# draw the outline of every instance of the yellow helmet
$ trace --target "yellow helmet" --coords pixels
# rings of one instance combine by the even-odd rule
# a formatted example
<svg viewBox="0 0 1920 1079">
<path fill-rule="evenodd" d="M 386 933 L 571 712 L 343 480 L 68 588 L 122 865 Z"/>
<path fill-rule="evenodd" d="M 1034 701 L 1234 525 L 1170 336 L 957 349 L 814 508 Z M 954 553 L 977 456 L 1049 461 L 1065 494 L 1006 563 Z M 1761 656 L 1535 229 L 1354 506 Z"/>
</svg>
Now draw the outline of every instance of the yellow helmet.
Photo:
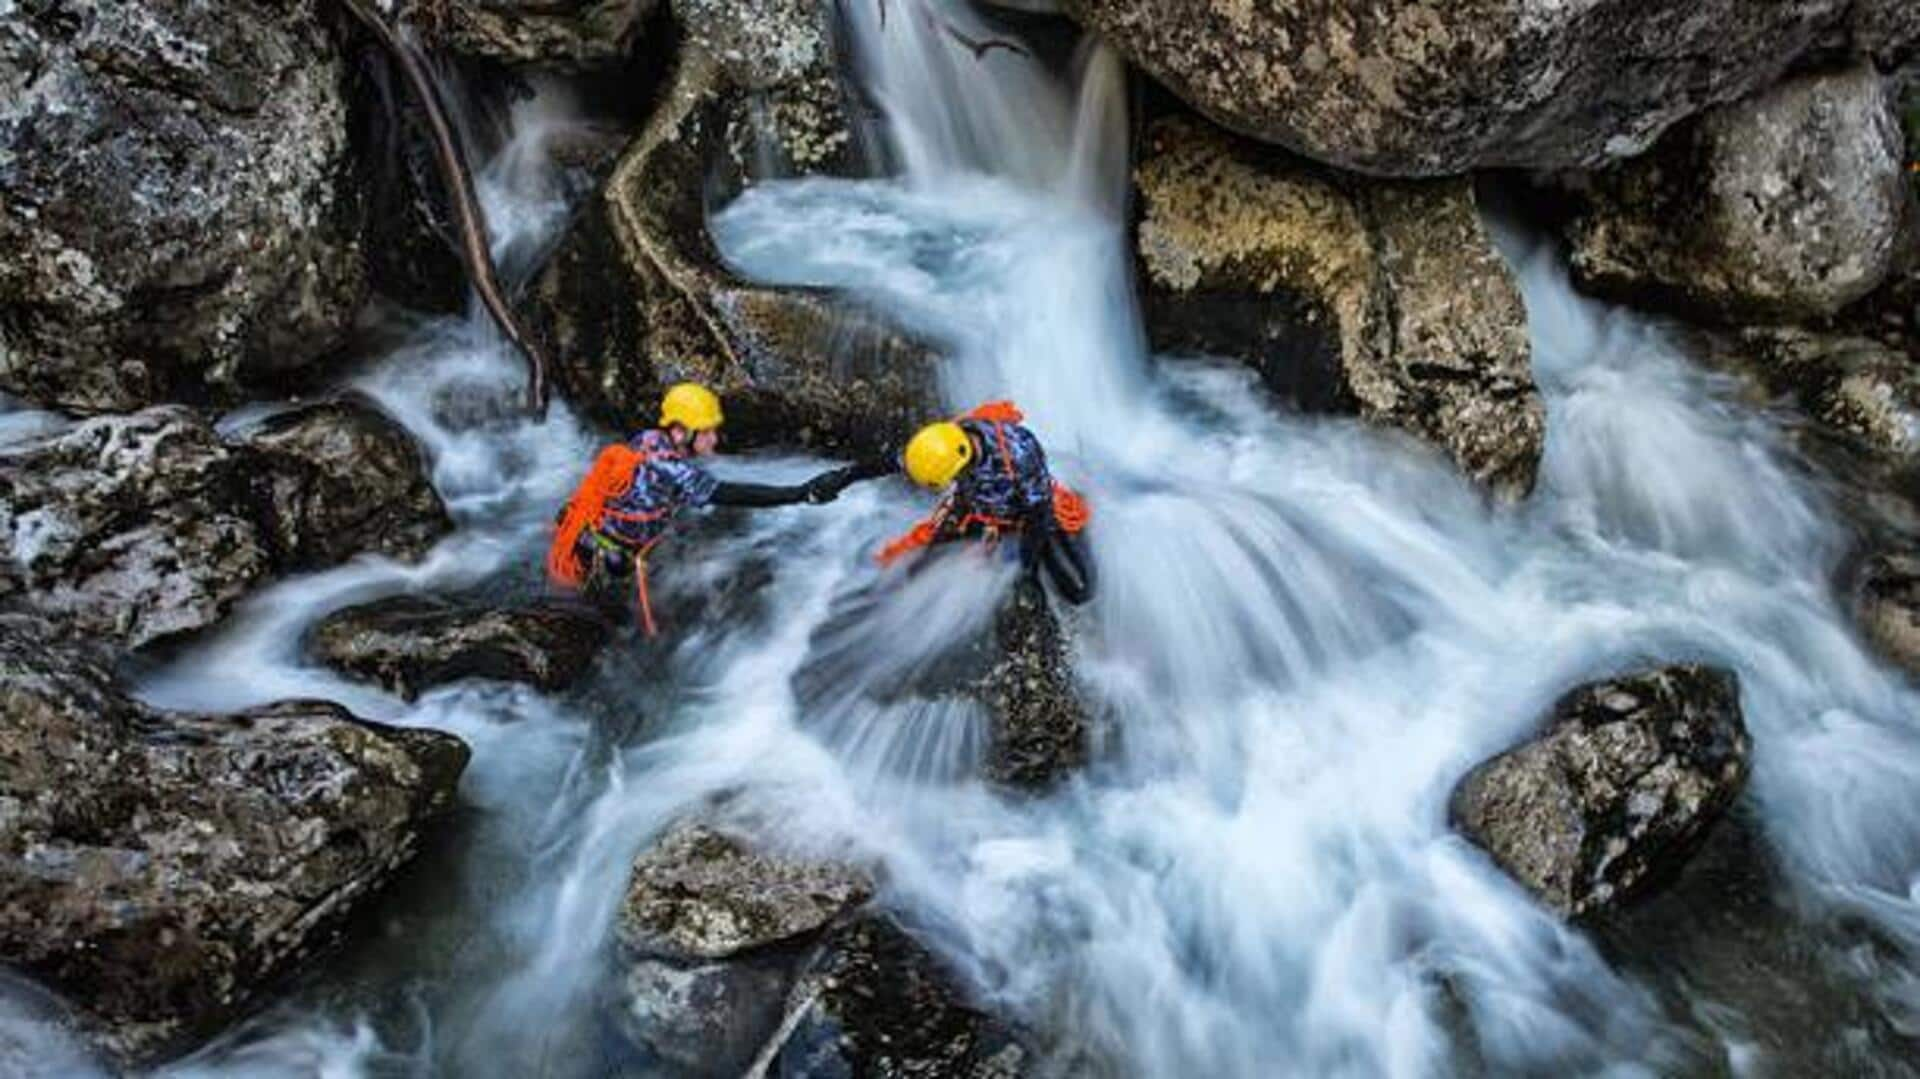
<svg viewBox="0 0 1920 1079">
<path fill-rule="evenodd" d="M 724 421 L 720 398 L 707 387 L 694 383 L 680 383 L 671 387 L 663 397 L 659 423 L 661 427 L 677 424 L 696 432 L 719 428 Z"/>
<path fill-rule="evenodd" d="M 904 466 L 910 478 L 921 486 L 937 489 L 947 486 L 971 463 L 975 452 L 972 440 L 958 424 L 947 420 L 926 425 L 908 442 L 904 452 Z"/>
</svg>

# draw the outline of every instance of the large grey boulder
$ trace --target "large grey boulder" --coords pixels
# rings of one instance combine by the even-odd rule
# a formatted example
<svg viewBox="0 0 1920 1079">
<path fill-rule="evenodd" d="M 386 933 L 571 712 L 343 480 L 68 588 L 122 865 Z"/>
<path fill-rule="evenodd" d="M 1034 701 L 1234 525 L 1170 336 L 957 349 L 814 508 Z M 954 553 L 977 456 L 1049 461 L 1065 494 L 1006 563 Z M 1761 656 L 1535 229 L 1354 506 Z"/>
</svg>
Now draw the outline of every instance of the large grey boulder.
<svg viewBox="0 0 1920 1079">
<path fill-rule="evenodd" d="M 337 348 L 365 294 L 360 212 L 348 186 L 348 142 L 340 60 L 311 0 L 243 0 L 217 5 L 125 0 L 55 0 L 12 5 L 0 22 L 0 252 L 0 390 L 40 403 L 82 411 L 124 410 L 168 400 L 230 399 L 284 371 L 308 366 Z"/>
<path fill-rule="evenodd" d="M 446 507 L 429 482 L 424 454 L 411 435 L 392 418 L 363 398 L 346 397 L 277 413 L 238 436 L 235 443 L 244 459 L 252 496 L 275 562 L 285 570 L 330 566 L 364 551 L 406 560 L 416 559 L 453 528 Z"/>
<path fill-rule="evenodd" d="M 807 858 L 769 848 L 736 823 L 696 817 L 674 823 L 635 861 L 616 929 L 623 969 L 614 1006 L 615 1024 L 638 1046 L 692 1075 L 741 1075 L 778 1028 L 792 988 L 811 950 L 828 930 L 870 899 L 875 886 L 869 872 L 853 865 Z"/>
<path fill-rule="evenodd" d="M 1860 64 L 1842 71 L 1800 76 L 1740 103 L 1713 110 L 1670 134 L 1651 154 L 1586 179 L 1582 209 L 1568 228 L 1574 274 L 1581 287 L 1606 295 L 1723 319 L 1801 319 L 1832 314 L 1880 286 L 1920 236 L 1906 167 L 1904 139 L 1887 82 L 1870 64 Z"/>
<path fill-rule="evenodd" d="M 903 436 L 917 419 L 939 406 L 933 353 L 876 317 L 822 291 L 759 286 L 741 280 L 725 267 L 706 228 L 706 211 L 766 169 L 778 174 L 846 173 L 861 164 L 857 128 L 843 102 L 827 8 L 798 0 L 679 0 L 673 10 L 684 36 L 671 75 L 653 114 L 573 226 L 531 291 L 532 316 L 559 358 L 555 381 L 573 403 L 606 422 L 628 428 L 653 423 L 661 387 L 687 378 L 718 386 L 728 398 L 729 434 L 740 442 L 797 440 L 877 450 Z"/>
<path fill-rule="evenodd" d="M 340 610 L 324 618 L 309 636 L 308 650 L 324 663 L 352 676 L 369 679 L 409 699 L 436 685 L 469 677 L 526 683 L 547 691 L 561 690 L 584 675 L 608 634 L 608 625 L 591 612 L 572 607 L 544 606 L 497 608 L 461 605 L 430 598 L 403 596 Z"/>
<path fill-rule="evenodd" d="M 1731 672 L 1702 666 L 1675 666 L 1579 687 L 1555 704 L 1548 727 L 1539 737 L 1477 766 L 1454 789 L 1448 809 L 1453 826 L 1490 854 L 1494 861 L 1557 913 L 1576 918 L 1598 914 L 1671 874 L 1687 859 L 1742 790 L 1750 769 L 1750 743 L 1740 712 L 1737 681 Z"/>
<path fill-rule="evenodd" d="M 617 66 L 628 59 L 647 19 L 657 7 L 660 0 L 455 0 L 444 2 L 429 1 L 415 5 L 437 30 L 436 36 L 456 52 L 506 63 L 576 73 Z"/>
<path fill-rule="evenodd" d="M 156 712 L 123 696 L 99 658 L 84 648 L 55 644 L 44 622 L 0 615 L 0 960 L 55 988 L 80 1009 L 92 1040 L 118 1059 L 138 1061 L 172 1049 L 241 1013 L 263 988 L 322 944 L 341 919 L 365 903 L 422 845 L 433 817 L 449 807 L 469 751 L 452 735 L 365 723 L 327 702 L 286 702 L 227 717 Z"/>
<path fill-rule="evenodd" d="M 1516 284 L 1480 221 L 1472 187 L 1467 181 L 1381 182 L 1342 176 L 1176 115 L 1153 123 L 1135 176 L 1143 207 L 1138 237 L 1146 325 L 1156 349 L 1236 357 L 1256 368 L 1270 390 L 1307 409 L 1353 413 L 1431 441 L 1480 484 L 1515 499 L 1531 490 L 1544 440 L 1543 408 L 1532 379 L 1524 308 Z"/>
<path fill-rule="evenodd" d="M 1920 31 L 1893 0 L 1857 5 L 1841 0 L 1592 0 L 1322 0 L 1254 5 L 1237 0 L 1065 0 L 1065 8 L 1199 111 L 1230 128 L 1346 169 L 1395 176 L 1447 175 L 1490 166 L 1588 167 L 1640 153 L 1669 126 L 1706 107 L 1733 100 L 1775 82 L 1801 56 L 1834 44 L 1890 55 Z"/>
<path fill-rule="evenodd" d="M 271 554 L 250 510 L 241 463 L 205 422 L 186 408 L 164 405 L 127 416 L 100 417 L 39 438 L 0 447 L 0 538 L 7 544 L 3 557 L 22 592 L 9 601 L 38 611 L 85 637 L 134 647 L 211 625 L 272 570 Z"/>
</svg>

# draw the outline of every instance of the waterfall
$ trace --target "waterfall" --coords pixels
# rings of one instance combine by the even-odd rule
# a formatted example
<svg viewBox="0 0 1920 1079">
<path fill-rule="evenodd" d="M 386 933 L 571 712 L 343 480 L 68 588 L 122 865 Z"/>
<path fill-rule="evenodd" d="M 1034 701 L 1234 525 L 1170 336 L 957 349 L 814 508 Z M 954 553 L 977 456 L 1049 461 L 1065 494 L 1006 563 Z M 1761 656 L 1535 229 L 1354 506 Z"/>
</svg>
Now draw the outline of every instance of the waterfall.
<svg viewBox="0 0 1920 1079">
<path fill-rule="evenodd" d="M 987 1002 L 1051 1035 L 1062 1070 L 1145 1076 L 1391 1075 L 1806 1070 L 1832 1040 L 1883 1063 L 1914 1030 L 1920 850 L 1920 696 L 1863 650 L 1835 604 L 1829 577 L 1844 537 L 1770 417 L 1747 410 L 1653 323 L 1576 296 L 1553 247 L 1505 226 L 1500 240 L 1523 289 L 1550 430 L 1539 489 L 1526 506 L 1494 509 L 1442 462 L 1352 420 L 1301 416 L 1267 401 L 1250 370 L 1147 351 L 1129 267 L 1126 80 L 1111 52 L 1083 41 L 1064 62 L 958 3 L 843 4 L 855 67 L 884 113 L 898 176 L 758 182 L 712 220 L 715 242 L 738 271 L 771 282 L 842 287 L 944 348 L 950 405 L 1009 395 L 1025 407 L 1062 475 L 1090 493 L 1103 593 L 1073 624 L 1079 685 L 1112 729 L 1094 766 L 1049 796 L 1014 800 L 971 778 L 981 719 L 964 706 L 915 695 L 930 656 L 989 617 L 1010 573 L 959 562 L 893 590 L 866 555 L 925 508 L 902 484 L 862 484 L 833 504 L 700 520 L 661 564 L 662 595 L 751 592 L 662 644 L 622 637 L 588 684 L 564 696 L 478 683 L 444 687 L 410 704 L 308 665 L 298 641 L 315 619 L 343 605 L 411 590 L 530 595 L 550 515 L 597 438 L 560 408 L 539 424 L 512 414 L 521 368 L 482 316 L 434 321 L 355 380 L 424 440 L 459 528 L 416 567 L 370 559 L 277 583 L 139 687 L 153 704 L 225 710 L 288 696 L 328 696 L 375 720 L 452 729 L 474 746 L 457 839 L 380 908 L 381 924 L 280 1005 L 162 1073 L 170 1076 L 597 1075 L 610 927 L 633 855 L 668 821 L 719 791 L 738 792 L 799 845 L 851 846 L 885 864 L 884 904 L 910 918 Z M 1772 949 L 1804 958 L 1807 996 L 1611 956 L 1542 910 L 1445 825 L 1448 789 L 1473 764 L 1524 737 L 1562 689 L 1646 660 L 1707 660 L 1737 669 L 1756 759 L 1749 800 L 1762 841 L 1779 857 L 1789 919 L 1765 942 L 1727 941 L 1732 969 Z M 537 101 L 519 106 L 511 145 L 477 178 L 502 252 L 537 250 L 565 215 L 539 140 L 553 119 Z M 8 992 L 0 1002 L 0 1063 L 16 1042 L 44 1061 L 78 1058 L 43 1022 L 40 1002 Z M 790 479 L 821 462 L 760 456 L 725 466 L 742 477 Z M 1019 49 L 965 46 L 1000 36 Z"/>
</svg>

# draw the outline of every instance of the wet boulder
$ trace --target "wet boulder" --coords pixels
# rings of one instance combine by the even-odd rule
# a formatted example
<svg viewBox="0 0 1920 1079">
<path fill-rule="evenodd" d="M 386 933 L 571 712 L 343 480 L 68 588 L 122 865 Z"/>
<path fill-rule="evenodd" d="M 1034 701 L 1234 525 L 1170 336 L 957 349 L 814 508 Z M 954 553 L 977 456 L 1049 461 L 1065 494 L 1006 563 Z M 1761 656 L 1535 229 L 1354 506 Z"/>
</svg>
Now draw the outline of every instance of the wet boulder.
<svg viewBox="0 0 1920 1079">
<path fill-rule="evenodd" d="M 1488 166 L 1589 167 L 1642 152 L 1668 127 L 1707 107 L 1739 98 L 1776 82 L 1800 57 L 1835 44 L 1890 55 L 1920 32 L 1899 0 L 1858 5 L 1836 0 L 1603 0 L 1574 4 L 1551 0 L 1487 0 L 1471 4 L 1400 0 L 1358 0 L 1260 5 L 1228 0 L 1172 4 L 1154 0 L 1065 0 L 1065 8 L 1189 104 L 1226 127 L 1346 169 L 1389 176 L 1453 175 Z"/>
<path fill-rule="evenodd" d="M 309 636 L 308 649 L 320 661 L 348 675 L 373 681 L 409 700 L 435 686 L 467 677 L 524 683 L 548 692 L 564 689 L 583 676 L 607 638 L 608 625 L 589 611 L 559 605 L 500 608 L 461 605 L 429 598 L 402 596 L 337 611 L 323 619 Z"/>
<path fill-rule="evenodd" d="M 1581 287 L 1608 296 L 1722 320 L 1794 320 L 1830 315 L 1873 292 L 1901 262 L 1920 233 L 1905 161 L 1904 140 L 1886 79 L 1864 62 L 1839 72 L 1805 74 L 1740 103 L 1713 110 L 1676 130 L 1642 158 L 1582 179 L 1578 186 L 1581 209 L 1568 228 L 1573 270 Z"/>
<path fill-rule="evenodd" d="M 187 409 L 167 405 L 124 416 L 101 417 L 0 448 L 0 534 L 7 544 L 4 562 L 17 590 L 7 603 L 30 608 L 58 622 L 64 631 L 133 648 L 213 624 L 272 570 L 272 557 L 246 498 L 246 478 L 235 456 L 204 421 Z"/>
<path fill-rule="evenodd" d="M 939 406 L 934 353 L 877 316 L 823 291 L 762 286 L 740 280 L 724 264 L 706 228 L 708 208 L 728 200 L 765 169 L 781 175 L 853 172 L 860 160 L 857 129 L 842 96 L 827 8 L 795 0 L 684 0 L 673 7 L 683 37 L 665 88 L 651 117 L 580 215 L 531 290 L 531 318 L 559 356 L 556 383 L 573 404 L 607 423 L 627 428 L 653 423 L 660 388 L 679 380 L 699 380 L 719 387 L 728 399 L 729 436 L 744 444 L 775 441 L 876 449 L 896 443 L 917 419 Z"/>
<path fill-rule="evenodd" d="M 691 817 L 673 825 L 636 859 L 616 928 L 623 955 L 622 974 L 613 1008 L 615 1023 L 635 1045 L 691 1075 L 741 1075 L 779 1027 L 788 996 L 811 951 L 828 929 L 870 899 L 875 885 L 866 870 L 776 851 L 747 837 L 740 828 Z"/>
<path fill-rule="evenodd" d="M 1010 1079 L 1041 1070 L 1025 1034 L 968 998 L 953 971 L 894 921 L 878 916 L 860 918 L 834 933 L 805 974 L 796 993 L 795 1009 L 785 1020 L 788 1031 L 772 1055 L 771 1073 L 785 1075 L 919 1075 L 984 1079 Z"/>
<path fill-rule="evenodd" d="M 78 411 L 127 410 L 158 402 L 233 399 L 288 372 L 310 368 L 340 345 L 366 292 L 360 210 L 351 190 L 342 64 L 318 11 L 324 0 L 242 0 L 217 6 L 132 0 L 58 0 L 11 6 L 0 24 L 0 252 L 0 389 L 31 401 Z"/>
<path fill-rule="evenodd" d="M 1750 743 L 1740 711 L 1737 681 L 1731 672 L 1703 666 L 1674 666 L 1582 686 L 1558 700 L 1543 734 L 1474 768 L 1453 790 L 1448 813 L 1453 826 L 1550 908 L 1572 919 L 1599 914 L 1671 875 L 1689 857 L 1743 789 L 1750 767 Z"/>
<path fill-rule="evenodd" d="M 1067 637 L 1037 587 L 1016 587 L 993 619 L 991 665 L 974 682 L 968 694 L 985 705 L 993 718 L 985 772 L 989 779 L 1012 788 L 1045 789 L 1085 767 L 1090 753 L 1090 721 L 1075 684 Z"/>
<path fill-rule="evenodd" d="M 1137 239 L 1148 333 L 1156 349 L 1233 357 L 1254 366 L 1270 391 L 1307 410 L 1353 413 L 1433 442 L 1472 478 L 1506 498 L 1523 497 L 1533 486 L 1544 439 L 1543 409 L 1531 372 L 1525 312 L 1517 286 L 1479 219 L 1473 188 L 1468 181 L 1388 182 L 1346 177 L 1182 116 L 1154 122 L 1135 176 L 1143 209 Z"/>
<path fill-rule="evenodd" d="M 264 534 L 279 567 L 292 571 L 327 567 L 366 551 L 406 560 L 417 559 L 453 526 L 447 510 L 430 483 L 423 454 L 410 433 L 374 405 L 359 397 L 347 397 L 278 413 L 236 438 Z"/>
<path fill-rule="evenodd" d="M 364 905 L 427 839 L 435 816 L 449 808 L 469 751 L 452 735 L 369 724 L 326 702 L 284 702 L 229 716 L 160 712 L 129 699 L 114 685 L 104 661 L 84 647 L 54 644 L 47 624 L 19 616 L 0 616 L 0 899 L 0 959 L 73 1001 L 95 1043 L 122 1061 L 148 1060 L 237 1016 L 272 982 L 321 946 L 346 914 Z"/>
<path fill-rule="evenodd" d="M 1905 549 L 1880 551 L 1863 559 L 1853 574 L 1852 607 L 1856 622 L 1882 656 L 1910 673 L 1920 674 L 1920 552 Z"/>
<path fill-rule="evenodd" d="M 658 0 L 454 0 L 442 3 L 430 2 L 419 5 L 436 26 L 436 36 L 455 52 L 510 64 L 575 73 L 618 66 L 628 59 L 646 21 L 658 5 Z"/>
</svg>

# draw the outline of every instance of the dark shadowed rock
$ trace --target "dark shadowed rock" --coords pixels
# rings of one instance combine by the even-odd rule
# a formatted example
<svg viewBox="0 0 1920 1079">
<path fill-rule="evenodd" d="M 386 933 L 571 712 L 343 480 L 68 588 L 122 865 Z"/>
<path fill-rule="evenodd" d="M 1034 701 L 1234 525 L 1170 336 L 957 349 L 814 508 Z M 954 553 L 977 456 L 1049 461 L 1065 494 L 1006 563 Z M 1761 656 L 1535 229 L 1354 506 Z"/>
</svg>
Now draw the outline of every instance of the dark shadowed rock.
<svg viewBox="0 0 1920 1079">
<path fill-rule="evenodd" d="M 994 618 L 993 643 L 997 659 L 972 687 L 972 695 L 986 705 L 994 719 L 985 772 L 994 781 L 1016 787 L 1042 789 L 1083 768 L 1090 752 L 1088 718 L 1074 681 L 1071 659 L 1063 630 L 1037 587 L 1017 587 Z"/>
<path fill-rule="evenodd" d="M 867 874 L 855 867 L 800 859 L 770 851 L 733 833 L 697 820 L 685 820 L 670 829 L 635 862 L 617 930 L 622 941 L 634 953 L 686 963 L 722 959 L 815 933 L 872 896 L 873 884 Z"/>
<path fill-rule="evenodd" d="M 772 1074 L 818 1076 L 936 1076 L 972 1079 L 1011 1079 L 1033 1071 L 1034 1055 L 1015 1030 L 968 999 L 951 970 L 890 919 L 870 915 L 835 931 L 795 990 L 799 1012 L 773 1060 Z"/>
<path fill-rule="evenodd" d="M 1250 4 L 1237 0 L 1066 0 L 1066 8 L 1190 104 L 1223 125 L 1328 163 L 1363 172 L 1408 176 L 1456 174 L 1487 166 L 1589 167 L 1644 151 L 1669 126 L 1708 106 L 1730 101 L 1774 83 L 1800 56 L 1835 45 L 1891 56 L 1920 33 L 1902 0 L 1855 5 L 1841 0 L 1600 0 L 1572 5 L 1555 0 L 1313 0 L 1282 4 Z"/>
<path fill-rule="evenodd" d="M 184 407 L 158 407 L 127 416 L 99 417 L 43 437 L 0 447 L 0 536 L 5 536 L 8 569 L 19 590 L 8 602 L 37 610 L 84 637 L 134 647 L 213 624 L 270 571 L 271 558 L 245 499 L 245 479 L 234 456 L 206 423 Z"/>
<path fill-rule="evenodd" d="M 437 24 L 438 35 L 453 51 L 510 64 L 573 72 L 619 65 L 629 57 L 642 29 L 659 0 L 431 0 L 418 6 Z"/>
<path fill-rule="evenodd" d="M 1856 572 L 1853 589 L 1853 610 L 1856 620 L 1876 649 L 1889 660 L 1911 673 L 1920 674 L 1920 555 L 1910 550 L 1882 552 L 1866 558 Z"/>
<path fill-rule="evenodd" d="M 1748 775 L 1750 744 L 1740 712 L 1737 681 L 1730 672 L 1701 666 L 1676 666 L 1582 686 L 1555 703 L 1549 727 L 1536 739 L 1479 765 L 1454 788 L 1449 808 L 1452 825 L 1485 850 L 1504 869 L 1556 912 L 1574 918 L 1600 913 L 1678 869 L 1741 791 Z"/>
<path fill-rule="evenodd" d="M 550 692 L 568 687 L 584 674 L 607 637 L 607 625 L 588 611 L 559 607 L 531 607 L 504 609 L 464 606 L 418 597 L 398 597 L 337 611 L 323 619 L 308 639 L 309 651 L 321 661 L 349 675 L 374 681 L 409 699 L 434 686 L 466 677 L 527 683 Z"/>
<path fill-rule="evenodd" d="M 781 174 L 846 173 L 860 161 L 855 133 L 842 100 L 826 9 L 794 0 L 687 0 L 673 7 L 685 37 L 655 113 L 573 226 L 532 290 L 533 316 L 561 359 L 555 379 L 572 402 L 606 422 L 629 428 L 653 422 L 660 387 L 687 378 L 718 386 L 728 398 L 729 434 L 743 443 L 797 440 L 870 449 L 891 445 L 938 403 L 933 353 L 878 318 L 824 292 L 760 286 L 742 281 L 725 268 L 706 229 L 707 208 L 730 197 L 763 168 Z"/>
<path fill-rule="evenodd" d="M 1583 209 L 1568 228 L 1574 273 L 1582 287 L 1607 295 L 1721 319 L 1793 319 L 1829 315 L 1863 297 L 1885 280 L 1920 235 L 1905 165 L 1904 142 L 1887 82 L 1871 65 L 1861 64 L 1837 73 L 1803 75 L 1744 102 L 1717 109 L 1674 131 L 1650 154 L 1584 180 Z"/>
<path fill-rule="evenodd" d="M 51 628 L 35 619 L 0 615 L 0 877 L 0 959 L 57 989 L 81 1008 L 94 1041 L 121 1059 L 147 1059 L 236 1016 L 270 982 L 326 940 L 326 933 L 415 854 L 431 817 L 448 808 L 469 752 L 451 735 L 368 724 L 325 702 L 285 702 L 226 717 L 158 712 L 125 698 L 94 653 L 49 641 Z"/>
<path fill-rule="evenodd" d="M 404 559 L 416 559 L 453 527 L 447 511 L 429 481 L 422 453 L 409 433 L 371 403 L 352 397 L 295 409 L 271 417 L 237 439 L 267 540 L 279 565 L 288 570 L 330 566 L 364 551 Z"/>
<path fill-rule="evenodd" d="M 1544 437 L 1543 410 L 1532 380 L 1524 309 L 1517 287 L 1480 221 L 1469 182 L 1389 183 L 1337 176 L 1277 151 L 1219 132 L 1186 116 L 1155 122 L 1135 174 L 1144 209 L 1138 236 L 1148 333 L 1157 349 L 1236 357 L 1256 368 L 1272 391 L 1310 411 L 1354 412 L 1440 446 L 1467 474 L 1505 497 L 1520 497 L 1532 488 Z"/>
<path fill-rule="evenodd" d="M 11 6 L 0 22 L 0 252 L 0 388 L 30 400 L 77 410 L 126 410 L 165 400 L 227 399 L 280 372 L 307 366 L 339 346 L 365 293 L 359 210 L 347 187 L 347 136 L 340 61 L 315 9 L 323 0 L 242 0 L 216 6 L 129 0 L 56 0 Z"/>
</svg>

